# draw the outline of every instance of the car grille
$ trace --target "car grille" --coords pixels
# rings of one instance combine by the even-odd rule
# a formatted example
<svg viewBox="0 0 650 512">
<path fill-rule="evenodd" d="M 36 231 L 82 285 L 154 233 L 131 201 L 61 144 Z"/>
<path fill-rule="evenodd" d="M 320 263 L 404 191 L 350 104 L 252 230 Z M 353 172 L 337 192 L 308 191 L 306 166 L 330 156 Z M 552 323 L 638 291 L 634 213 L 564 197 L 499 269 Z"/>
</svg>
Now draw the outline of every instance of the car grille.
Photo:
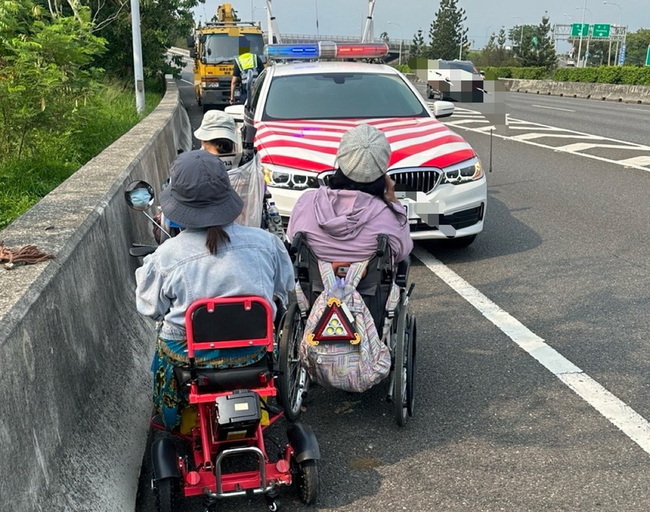
<svg viewBox="0 0 650 512">
<path fill-rule="evenodd" d="M 430 169 L 424 169 L 422 170 L 402 170 L 392 171 L 388 173 L 395 182 L 397 191 L 404 191 L 429 193 L 434 189 L 441 179 L 441 171 Z"/>
<path fill-rule="evenodd" d="M 422 170 L 403 170 L 389 171 L 388 173 L 396 184 L 395 189 L 398 191 L 416 192 L 418 191 L 428 193 L 432 191 L 439 182 L 442 176 L 441 171 L 433 169 L 424 169 Z M 329 186 L 329 181 L 334 172 L 326 172 L 319 175 L 319 180 L 325 185 Z M 317 181 L 311 186 L 315 189 L 318 185 Z"/>
</svg>

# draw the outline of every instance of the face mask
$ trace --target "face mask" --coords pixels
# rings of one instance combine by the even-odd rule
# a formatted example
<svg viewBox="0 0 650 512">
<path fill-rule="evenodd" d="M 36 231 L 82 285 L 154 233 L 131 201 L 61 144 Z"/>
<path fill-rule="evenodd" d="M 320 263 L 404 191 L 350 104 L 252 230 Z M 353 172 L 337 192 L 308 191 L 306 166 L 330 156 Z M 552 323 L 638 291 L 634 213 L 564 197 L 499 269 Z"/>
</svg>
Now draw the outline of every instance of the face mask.
<svg viewBox="0 0 650 512">
<path fill-rule="evenodd" d="M 134 207 L 140 208 L 144 208 L 148 207 L 151 197 L 149 191 L 145 188 L 137 188 L 130 192 L 130 196 L 131 202 Z"/>
</svg>

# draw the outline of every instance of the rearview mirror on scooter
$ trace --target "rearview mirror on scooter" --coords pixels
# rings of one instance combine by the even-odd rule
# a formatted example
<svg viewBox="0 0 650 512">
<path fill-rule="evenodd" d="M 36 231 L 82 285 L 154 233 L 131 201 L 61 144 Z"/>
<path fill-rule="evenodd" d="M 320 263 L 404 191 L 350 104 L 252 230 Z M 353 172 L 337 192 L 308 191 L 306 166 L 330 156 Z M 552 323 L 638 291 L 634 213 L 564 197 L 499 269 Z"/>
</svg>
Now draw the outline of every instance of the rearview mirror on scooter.
<svg viewBox="0 0 650 512">
<path fill-rule="evenodd" d="M 126 203 L 135 210 L 144 212 L 146 210 L 151 207 L 154 201 L 154 191 L 152 186 L 144 180 L 137 180 L 130 183 L 126 188 L 124 194 Z"/>
<path fill-rule="evenodd" d="M 136 180 L 129 183 L 125 189 L 124 195 L 127 205 L 136 211 L 140 211 L 156 226 L 166 235 L 170 238 L 172 237 L 165 228 L 145 211 L 153 205 L 155 196 L 153 187 L 147 182 L 143 180 Z M 142 256 L 155 250 L 155 248 L 147 246 L 143 246 L 134 244 L 134 248 L 130 250 L 131 256 Z M 143 247 L 148 248 L 143 250 Z"/>
</svg>

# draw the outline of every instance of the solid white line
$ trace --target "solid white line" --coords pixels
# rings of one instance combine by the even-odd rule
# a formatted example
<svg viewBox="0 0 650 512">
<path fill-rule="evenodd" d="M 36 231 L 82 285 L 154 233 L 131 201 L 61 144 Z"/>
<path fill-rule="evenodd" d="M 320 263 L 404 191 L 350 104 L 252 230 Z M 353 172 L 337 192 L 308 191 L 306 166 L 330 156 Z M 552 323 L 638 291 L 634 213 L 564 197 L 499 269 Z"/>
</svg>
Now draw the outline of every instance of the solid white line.
<svg viewBox="0 0 650 512">
<path fill-rule="evenodd" d="M 534 104 L 533 104 L 530 106 L 534 107 L 546 109 L 556 110 L 568 112 L 575 112 L 575 110 L 561 108 L 555 107 L 546 106 Z"/>
<path fill-rule="evenodd" d="M 189 81 L 184 79 L 181 79 L 181 81 L 187 83 L 191 85 L 194 85 L 194 82 L 193 81 Z"/>
<path fill-rule="evenodd" d="M 413 254 L 435 274 L 524 350 L 559 379 L 645 451 L 650 455 L 650 423 L 637 413 L 630 407 L 586 374 L 582 370 L 551 347 L 541 338 L 438 260 L 425 250 L 416 247 Z"/>
</svg>

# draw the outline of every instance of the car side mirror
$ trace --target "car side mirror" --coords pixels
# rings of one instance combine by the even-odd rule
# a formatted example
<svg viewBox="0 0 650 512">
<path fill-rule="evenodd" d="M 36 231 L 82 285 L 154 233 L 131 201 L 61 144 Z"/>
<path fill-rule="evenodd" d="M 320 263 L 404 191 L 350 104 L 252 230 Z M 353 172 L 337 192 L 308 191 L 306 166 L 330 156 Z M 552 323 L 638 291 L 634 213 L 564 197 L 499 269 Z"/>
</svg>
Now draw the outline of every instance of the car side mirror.
<svg viewBox="0 0 650 512">
<path fill-rule="evenodd" d="M 455 107 L 453 102 L 445 101 L 435 101 L 433 104 L 433 110 L 434 116 L 438 119 L 451 116 L 453 114 Z"/>
</svg>

